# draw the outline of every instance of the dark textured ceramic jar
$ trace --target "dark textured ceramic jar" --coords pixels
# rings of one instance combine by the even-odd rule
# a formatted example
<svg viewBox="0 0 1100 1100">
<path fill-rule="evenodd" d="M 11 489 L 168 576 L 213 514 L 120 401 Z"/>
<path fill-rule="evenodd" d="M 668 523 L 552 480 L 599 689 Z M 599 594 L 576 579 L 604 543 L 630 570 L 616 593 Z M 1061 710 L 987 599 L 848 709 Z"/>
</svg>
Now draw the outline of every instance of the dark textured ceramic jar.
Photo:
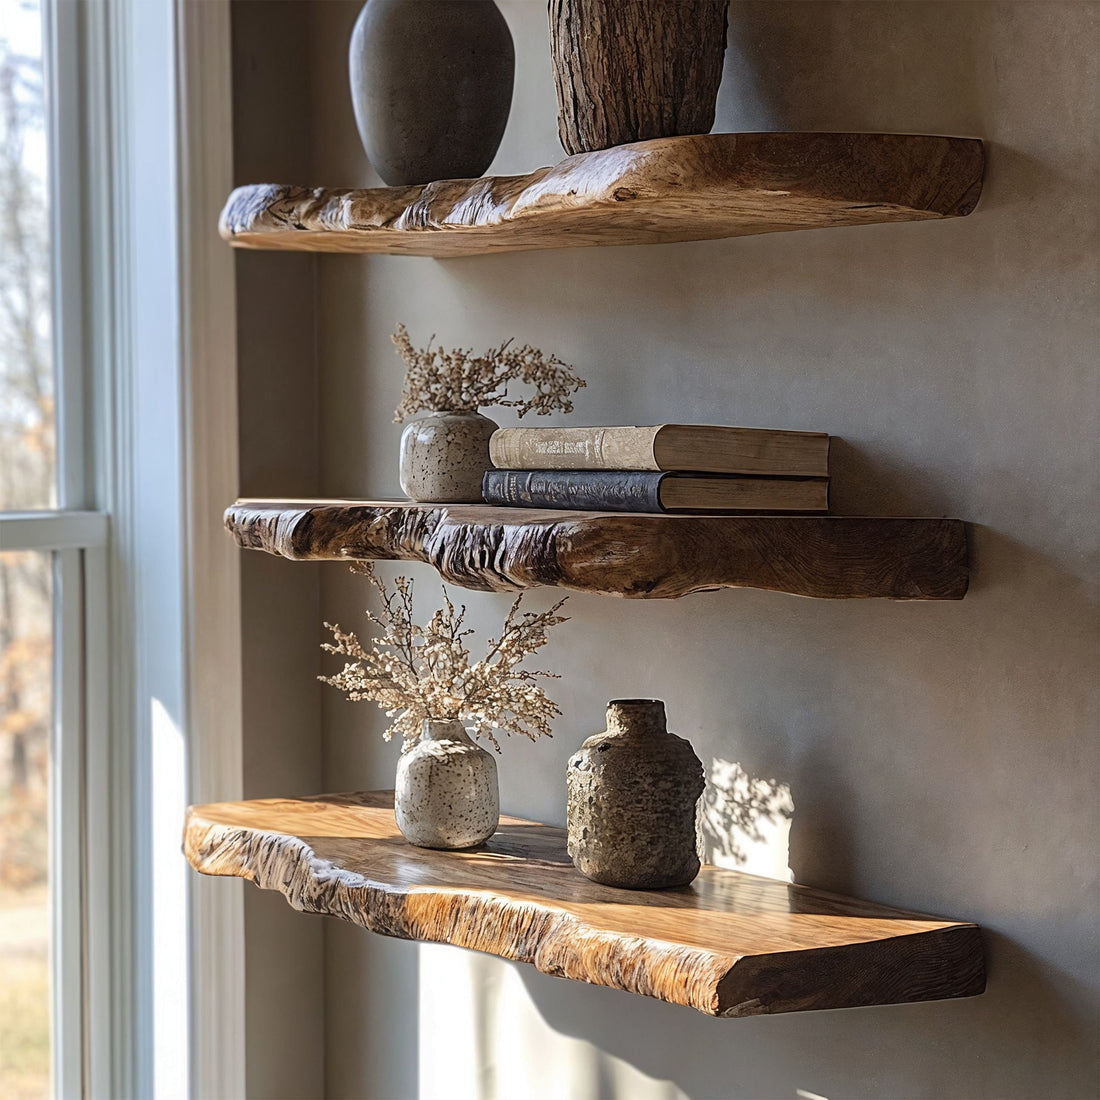
<svg viewBox="0 0 1100 1100">
<path fill-rule="evenodd" d="M 366 154 L 378 173 L 388 185 L 420 184 L 442 179 L 479 177 L 486 171 L 500 144 L 510 111 L 514 76 L 514 47 L 507 24 L 493 0 L 368 0 L 356 21 L 349 48 L 350 83 L 356 122 Z"/>
<path fill-rule="evenodd" d="M 568 763 L 568 850 L 577 869 L 591 880 L 615 887 L 649 889 L 682 886 L 692 881 L 699 872 L 695 820 L 697 802 L 705 786 L 703 767 L 688 741 L 667 731 L 664 704 L 657 700 L 625 699 L 610 701 L 607 710 L 607 730 L 590 737 Z"/>
</svg>

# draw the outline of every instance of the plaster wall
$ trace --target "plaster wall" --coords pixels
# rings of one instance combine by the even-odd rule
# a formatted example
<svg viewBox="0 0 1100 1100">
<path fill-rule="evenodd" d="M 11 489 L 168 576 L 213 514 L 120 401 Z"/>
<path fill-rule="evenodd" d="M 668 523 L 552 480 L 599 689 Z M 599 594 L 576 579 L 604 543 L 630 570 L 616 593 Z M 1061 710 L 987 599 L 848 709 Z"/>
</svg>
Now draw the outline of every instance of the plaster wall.
<svg viewBox="0 0 1100 1100">
<path fill-rule="evenodd" d="M 245 496 L 314 495 L 318 490 L 319 450 L 313 292 L 316 260 L 308 255 L 237 254 L 240 494 Z M 243 785 L 246 799 L 316 793 L 321 783 L 320 695 L 311 671 L 316 661 L 315 637 L 320 613 L 320 569 L 314 565 L 291 571 L 266 555 L 240 555 L 243 659 Z M 245 892 L 246 1094 L 265 1099 L 321 1096 L 324 1082 L 323 920 L 294 912 L 277 894 L 250 889 Z M 295 4 L 253 2 L 232 4 L 235 184 L 268 177 L 304 178 L 310 173 L 312 113 L 308 56 L 297 49 L 302 29 Z"/>
<path fill-rule="evenodd" d="M 982 136 L 990 159 L 983 201 L 971 218 L 643 248 L 597 248 L 448 260 L 323 255 L 312 262 L 317 490 L 324 496 L 397 496 L 398 425 L 390 423 L 402 382 L 390 332 L 402 320 L 416 339 L 487 347 L 509 335 L 558 353 L 589 379 L 573 420 L 578 423 L 728 422 L 830 431 L 837 512 L 958 515 L 973 523 L 973 588 L 963 603 L 820 602 L 745 590 L 633 603 L 575 594 L 545 661 L 564 675 L 553 688 L 563 712 L 551 743 L 508 743 L 499 761 L 503 809 L 564 823 L 564 761 L 601 725 L 607 698 L 653 694 L 666 700 L 671 728 L 691 739 L 715 781 L 719 806 L 707 838 L 717 859 L 747 858 L 815 886 L 980 923 L 986 931 L 990 989 L 982 998 L 939 1003 L 725 1021 L 444 947 L 403 944 L 324 922 L 324 1094 L 336 1098 L 1079 1098 L 1096 1095 L 1100 956 L 1097 955 L 1097 3 L 735 1 L 716 130 L 886 130 Z M 249 48 L 277 64 L 307 65 L 310 173 L 286 181 L 355 186 L 377 183 L 361 153 L 346 90 L 346 44 L 359 5 L 340 1 L 272 6 L 293 9 L 298 36 L 270 37 L 257 25 Z M 516 43 L 517 83 L 510 124 L 491 172 L 516 173 L 560 159 L 544 3 L 501 0 Z M 296 789 L 315 779 L 327 790 L 390 785 L 398 749 L 379 740 L 384 718 L 326 690 Z M 364 584 L 333 564 L 319 578 L 318 621 L 360 627 Z M 740 775 L 756 782 L 762 841 L 721 801 Z M 491 634 L 507 606 L 507 596 L 463 593 L 474 626 Z M 308 684 L 320 665 L 304 642 L 280 674 Z M 409 565 L 425 608 L 437 589 L 427 567 Z M 270 591 L 307 568 L 271 562 Z M 271 384 L 293 385 L 297 367 L 278 355 Z M 282 164 L 256 164 L 254 179 L 278 179 Z M 250 256 L 249 263 L 276 264 L 299 257 Z M 532 592 L 531 606 L 547 606 L 553 591 Z"/>
</svg>

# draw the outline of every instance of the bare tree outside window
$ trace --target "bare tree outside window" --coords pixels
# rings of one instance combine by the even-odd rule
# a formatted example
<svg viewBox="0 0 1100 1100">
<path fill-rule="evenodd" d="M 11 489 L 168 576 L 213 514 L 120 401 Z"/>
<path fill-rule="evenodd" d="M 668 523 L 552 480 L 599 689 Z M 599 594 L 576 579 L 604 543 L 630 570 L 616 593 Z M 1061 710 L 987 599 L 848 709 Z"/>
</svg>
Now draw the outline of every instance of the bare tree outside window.
<svg viewBox="0 0 1100 1100">
<path fill-rule="evenodd" d="M 0 20 L 0 145 L 0 192 L 6 197 L 0 215 L 0 511 L 56 507 L 54 385 L 51 343 L 49 240 L 45 108 L 37 3 L 2 0 L 4 8 L 13 8 L 22 18 Z M 23 31 L 17 37 L 9 32 L 18 28 Z"/>
<path fill-rule="evenodd" d="M 48 734 L 51 705 L 50 553 L 0 553 L 0 746 L 0 1095 L 9 1100 L 29 1100 L 48 1096 L 50 1086 L 48 848 Z"/>
<path fill-rule="evenodd" d="M 51 555 L 45 552 L 0 552 L 0 1095 L 15 1100 L 48 1095 L 50 1067 L 48 943 L 48 760 L 51 704 Z M 42 61 L 41 14 L 35 0 L 0 0 L 0 193 L 6 198 L 0 210 L 0 511 L 21 511 L 56 507 L 56 436 L 52 353 L 46 111 Z"/>
</svg>

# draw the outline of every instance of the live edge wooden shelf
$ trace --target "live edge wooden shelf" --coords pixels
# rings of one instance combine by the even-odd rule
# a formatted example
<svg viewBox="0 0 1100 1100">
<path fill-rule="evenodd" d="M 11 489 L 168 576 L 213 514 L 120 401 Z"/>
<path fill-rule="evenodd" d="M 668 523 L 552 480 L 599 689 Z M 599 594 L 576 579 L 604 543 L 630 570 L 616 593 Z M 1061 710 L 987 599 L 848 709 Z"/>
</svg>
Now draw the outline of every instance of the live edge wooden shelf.
<svg viewBox="0 0 1100 1100">
<path fill-rule="evenodd" d="M 975 208 L 981 189 L 985 157 L 980 140 L 926 135 L 782 132 L 703 135 L 652 140 L 569 157 L 557 165 L 525 175 L 437 181 L 423 185 L 352 190 L 260 184 L 234 190 L 221 216 L 220 233 L 236 247 L 448 256 L 594 245 L 646 244 L 711 239 L 784 231 L 965 216 Z"/>
<path fill-rule="evenodd" d="M 376 932 L 405 939 L 448 943 L 532 964 L 544 973 L 643 994 L 722 1018 L 944 999 L 980 994 L 986 985 L 981 940 L 977 926 L 865 903 L 801 886 L 707 866 L 691 886 L 667 891 L 624 891 L 592 883 L 577 874 L 568 858 L 563 830 L 515 818 L 502 817 L 500 831 L 481 847 L 464 853 L 415 849 L 401 838 L 394 821 L 392 791 L 286 800 L 274 799 L 191 807 L 185 827 L 184 848 L 191 865 L 205 874 L 241 877 L 282 892 L 296 910 L 336 916 Z"/>
<path fill-rule="evenodd" d="M 418 504 L 405 501 L 306 500 L 302 501 L 239 500 L 225 512 L 225 525 L 239 545 L 295 560 L 413 560 L 431 564 L 445 580 L 466 588 L 487 591 L 508 591 L 545 585 L 630 598 L 672 598 L 722 587 L 749 587 L 820 598 L 889 598 L 897 600 L 961 600 L 968 586 L 966 526 L 958 519 L 921 518 L 753 515 L 717 516 L 574 512 L 467 505 Z"/>
</svg>

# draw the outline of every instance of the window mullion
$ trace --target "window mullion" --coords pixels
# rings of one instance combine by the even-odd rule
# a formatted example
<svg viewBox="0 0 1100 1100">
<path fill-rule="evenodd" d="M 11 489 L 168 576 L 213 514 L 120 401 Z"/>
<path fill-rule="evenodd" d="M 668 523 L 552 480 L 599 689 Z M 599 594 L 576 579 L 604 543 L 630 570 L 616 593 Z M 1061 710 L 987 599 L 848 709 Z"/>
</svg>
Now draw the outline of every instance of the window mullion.
<svg viewBox="0 0 1100 1100">
<path fill-rule="evenodd" d="M 108 518 L 104 513 L 75 511 L 63 512 L 49 512 L 8 513 L 0 512 L 0 551 L 60 551 L 106 546 L 108 537 Z"/>
<path fill-rule="evenodd" d="M 52 1077 L 54 1095 L 62 1099 L 82 1095 L 83 1032 L 82 855 L 84 834 L 83 789 L 84 705 L 84 635 L 82 551 L 68 548 L 54 554 L 54 710 L 51 733 L 49 794 L 50 800 L 50 913 Z"/>
</svg>

